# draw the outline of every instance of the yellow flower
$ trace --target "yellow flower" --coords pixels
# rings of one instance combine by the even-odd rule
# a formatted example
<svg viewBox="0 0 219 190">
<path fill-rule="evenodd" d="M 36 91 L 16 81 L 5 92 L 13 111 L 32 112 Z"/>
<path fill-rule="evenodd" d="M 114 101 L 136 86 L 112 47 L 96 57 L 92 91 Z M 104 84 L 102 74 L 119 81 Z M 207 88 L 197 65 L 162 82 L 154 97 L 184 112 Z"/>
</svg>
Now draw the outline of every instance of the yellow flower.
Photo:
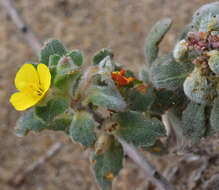
<svg viewBox="0 0 219 190">
<path fill-rule="evenodd" d="M 10 101 L 16 110 L 21 111 L 25 110 L 35 105 L 36 104 L 44 97 L 50 86 L 51 80 L 51 75 L 49 69 L 46 65 L 42 64 L 38 64 L 37 69 L 31 64 L 24 64 L 20 69 L 16 75 L 15 80 L 15 84 L 16 88 L 20 91 L 15 93 L 11 96 Z"/>
</svg>

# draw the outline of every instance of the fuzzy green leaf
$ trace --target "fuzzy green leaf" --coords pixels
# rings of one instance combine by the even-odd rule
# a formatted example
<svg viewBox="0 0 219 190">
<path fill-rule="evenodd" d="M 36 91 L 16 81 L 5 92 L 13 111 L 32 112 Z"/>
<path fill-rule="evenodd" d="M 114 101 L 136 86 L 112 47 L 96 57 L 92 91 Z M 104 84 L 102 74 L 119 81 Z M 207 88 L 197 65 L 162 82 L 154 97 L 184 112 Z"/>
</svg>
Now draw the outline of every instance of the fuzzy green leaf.
<svg viewBox="0 0 219 190">
<path fill-rule="evenodd" d="M 219 75 L 219 52 L 217 51 L 216 55 L 211 56 L 209 59 L 208 64 L 210 68 L 215 74 Z"/>
<path fill-rule="evenodd" d="M 144 116 L 141 113 L 133 111 L 128 111 L 124 112 L 120 112 L 114 116 L 114 120 L 119 124 L 119 128 L 118 129 L 115 133 L 125 139 L 127 142 L 132 143 L 136 146 L 143 146 L 145 147 L 150 146 L 154 144 L 157 137 L 166 135 L 165 134 L 165 129 L 161 121 L 155 118 L 152 119 Z"/>
<path fill-rule="evenodd" d="M 94 86 L 89 90 L 87 98 L 84 100 L 83 104 L 87 104 L 90 102 L 96 106 L 105 107 L 109 109 L 118 111 L 122 110 L 126 107 L 126 103 L 125 102 L 120 94 L 114 86 Z"/>
<path fill-rule="evenodd" d="M 193 18 L 192 22 L 197 30 L 198 30 L 202 32 L 207 32 L 211 30 L 218 30 L 219 28 L 219 2 L 214 2 L 205 5 L 198 9 L 193 16 Z"/>
<path fill-rule="evenodd" d="M 181 63 L 177 62 L 173 59 L 172 55 L 169 54 L 155 60 L 152 65 L 150 69 L 150 78 L 152 82 L 157 89 L 161 89 L 164 88 L 170 90 L 175 90 L 181 86 L 185 78 L 191 73 L 192 69 L 191 65 L 189 64 Z"/>
<path fill-rule="evenodd" d="M 41 130 L 46 128 L 46 126 L 34 115 L 34 111 L 32 110 L 27 112 L 22 116 L 20 117 L 17 123 L 16 128 L 16 134 L 17 136 L 21 136 L 21 137 L 25 135 L 27 135 L 28 132 L 32 130 L 38 132 Z"/>
<path fill-rule="evenodd" d="M 187 102 L 187 98 L 184 94 L 183 90 L 179 89 L 178 89 L 174 91 L 160 90 L 158 90 L 154 92 L 156 96 L 156 97 L 150 109 L 150 112 L 156 114 L 160 115 L 162 114 L 169 109 L 173 107 L 184 107 L 184 106 Z"/>
<path fill-rule="evenodd" d="M 51 68 L 52 67 L 56 67 L 57 66 L 59 61 L 61 58 L 61 56 L 57 54 L 55 54 L 50 56 L 49 57 L 49 67 Z"/>
<path fill-rule="evenodd" d="M 69 56 L 70 56 L 75 65 L 80 66 L 83 64 L 83 58 L 82 53 L 78 50 L 74 50 L 72 51 L 66 55 Z"/>
<path fill-rule="evenodd" d="M 204 76 L 203 76 L 201 68 L 197 68 L 197 66 L 193 71 L 186 79 L 183 85 L 186 96 L 191 100 L 197 103 L 204 104 L 211 104 L 214 96 L 215 96 L 216 92 L 214 88 L 209 84 L 208 79 Z"/>
<path fill-rule="evenodd" d="M 95 146 L 95 150 L 92 154 L 92 163 L 95 175 L 98 183 L 102 190 L 111 190 L 112 186 L 112 181 L 115 176 L 117 176 L 121 168 L 122 168 L 123 152 L 122 146 L 111 136 L 107 137 L 103 137 L 101 136 Z"/>
<path fill-rule="evenodd" d="M 143 68 L 143 70 L 142 68 L 140 72 L 139 70 L 139 79 L 143 81 L 145 83 L 150 83 L 149 72 L 148 74 L 149 69 L 147 68 Z"/>
<path fill-rule="evenodd" d="M 54 118 L 53 121 L 47 124 L 48 125 L 48 129 L 55 131 L 63 131 L 67 133 L 69 132 L 70 125 L 72 121 L 73 115 L 73 113 L 69 112 L 70 113 L 65 113 Z"/>
<path fill-rule="evenodd" d="M 68 89 L 72 87 L 70 86 L 74 80 L 76 80 L 80 75 L 79 67 L 71 60 L 71 58 L 64 56 L 59 62 L 57 66 L 56 76 L 54 80 L 54 86 L 63 90 L 63 91 L 70 90 Z"/>
<path fill-rule="evenodd" d="M 58 88 L 63 90 L 64 93 L 65 90 L 69 90 L 70 87 L 71 89 L 71 86 L 69 85 L 71 85 L 73 81 L 77 80 L 80 75 L 80 72 L 78 71 L 70 71 L 69 73 L 63 74 L 57 74 L 55 79 L 54 82 L 54 86 Z"/>
<path fill-rule="evenodd" d="M 93 118 L 88 112 L 82 111 L 83 112 L 78 112 L 75 114 L 71 124 L 70 131 L 70 136 L 73 142 L 78 142 L 87 147 L 91 147 L 94 143 L 96 140 L 96 135 L 94 131 L 94 129 L 96 125 L 96 123 Z"/>
<path fill-rule="evenodd" d="M 64 113 L 69 107 L 69 102 L 67 100 L 59 98 L 60 99 L 53 99 L 48 102 L 46 106 L 36 106 L 35 109 L 35 113 L 38 118 L 42 121 L 48 124 L 50 122 L 57 116 Z"/>
<path fill-rule="evenodd" d="M 48 65 L 49 63 L 49 57 L 52 55 L 56 54 L 62 56 L 66 54 L 67 52 L 65 48 L 58 40 L 54 39 L 49 39 L 51 40 L 48 40 L 40 52 L 40 62 L 45 64 Z"/>
<path fill-rule="evenodd" d="M 141 84 L 134 88 L 135 89 L 131 88 L 127 89 L 126 93 L 125 94 L 128 104 L 129 103 L 131 111 L 132 110 L 137 111 L 141 111 L 143 112 L 148 110 L 153 103 L 156 97 L 153 91 L 153 88 L 150 86 L 142 84 Z"/>
<path fill-rule="evenodd" d="M 186 25 L 182 31 L 179 36 L 179 40 L 182 40 L 186 38 L 189 32 L 194 32 L 195 30 L 194 25 L 192 23 L 188 23 L 190 24 Z"/>
<path fill-rule="evenodd" d="M 180 61 L 179 62 L 184 60 L 186 56 L 188 51 L 188 47 L 186 41 L 187 40 L 182 39 L 184 40 L 179 41 L 175 46 L 173 52 L 173 56 L 176 61 Z"/>
<path fill-rule="evenodd" d="M 205 105 L 197 104 L 193 102 L 191 102 L 183 112 L 182 117 L 183 133 L 186 137 L 191 138 L 194 143 L 197 143 L 205 133 L 206 132 L 206 128 L 205 126 L 206 122 L 205 111 Z"/>
<path fill-rule="evenodd" d="M 172 23 L 171 19 L 167 18 L 164 18 L 156 23 L 151 30 L 148 35 L 146 39 L 145 51 L 146 61 L 147 59 L 147 64 L 151 65 L 152 63 L 157 57 L 159 49 L 159 44 L 169 29 Z"/>
<path fill-rule="evenodd" d="M 93 65 L 98 65 L 104 58 L 108 56 L 112 59 L 114 55 L 113 54 L 112 50 L 110 49 L 104 48 L 106 49 L 103 49 L 96 53 L 93 58 Z"/>
<path fill-rule="evenodd" d="M 211 126 L 210 129 L 210 133 L 212 134 L 216 132 L 219 132 L 219 97 L 217 97 L 214 101 L 212 111 L 211 109 L 210 122 Z"/>
</svg>

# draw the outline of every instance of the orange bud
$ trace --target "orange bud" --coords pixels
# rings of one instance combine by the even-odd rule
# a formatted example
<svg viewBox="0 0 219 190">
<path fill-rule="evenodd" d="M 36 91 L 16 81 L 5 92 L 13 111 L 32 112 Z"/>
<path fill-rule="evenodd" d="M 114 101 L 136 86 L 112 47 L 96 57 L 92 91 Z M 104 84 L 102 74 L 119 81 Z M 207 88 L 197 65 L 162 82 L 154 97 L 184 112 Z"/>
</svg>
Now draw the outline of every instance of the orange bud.
<svg viewBox="0 0 219 190">
<path fill-rule="evenodd" d="M 128 77 L 122 76 L 126 73 L 125 69 L 122 69 L 119 73 L 119 71 L 112 72 L 111 74 L 112 78 L 116 83 L 119 88 L 125 85 L 129 85 L 134 79 L 133 77 Z"/>
</svg>

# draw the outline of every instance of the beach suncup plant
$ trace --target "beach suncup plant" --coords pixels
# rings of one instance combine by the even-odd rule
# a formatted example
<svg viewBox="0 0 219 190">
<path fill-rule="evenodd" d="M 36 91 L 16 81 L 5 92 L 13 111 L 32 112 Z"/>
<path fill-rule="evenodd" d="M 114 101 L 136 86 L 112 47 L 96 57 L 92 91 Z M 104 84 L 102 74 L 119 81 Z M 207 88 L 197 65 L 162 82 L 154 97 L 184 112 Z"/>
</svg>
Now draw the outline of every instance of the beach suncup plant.
<svg viewBox="0 0 219 190">
<path fill-rule="evenodd" d="M 64 131 L 74 142 L 78 143 L 91 150 L 91 164 L 98 183 L 101 189 L 106 190 L 111 189 L 112 181 L 121 169 L 124 156 L 123 148 L 118 140 L 118 137 L 137 147 L 141 147 L 155 155 L 162 155 L 168 152 L 168 147 L 163 139 L 168 138 L 165 126 L 161 118 L 167 112 L 172 112 L 180 124 L 179 134 L 195 143 L 199 143 L 200 139 L 213 134 L 219 131 L 219 99 L 218 95 L 219 81 L 219 1 L 204 6 L 197 10 L 191 22 L 182 33 L 173 51 L 165 55 L 158 56 L 159 44 L 171 26 L 172 22 L 169 18 L 162 19 L 156 23 L 147 36 L 145 50 L 147 65 L 137 74 L 116 62 L 111 49 L 102 49 L 94 55 L 93 60 L 86 70 L 81 69 L 83 62 L 82 53 L 78 50 L 67 51 L 63 45 L 56 39 L 51 39 L 46 42 L 40 53 L 39 63 L 25 63 L 18 71 L 15 78 L 15 85 L 19 92 L 12 94 L 10 101 L 16 110 L 21 111 L 27 110 L 17 123 L 16 132 L 18 136 L 24 136 L 30 131 L 43 132 L 43 130 Z"/>
</svg>

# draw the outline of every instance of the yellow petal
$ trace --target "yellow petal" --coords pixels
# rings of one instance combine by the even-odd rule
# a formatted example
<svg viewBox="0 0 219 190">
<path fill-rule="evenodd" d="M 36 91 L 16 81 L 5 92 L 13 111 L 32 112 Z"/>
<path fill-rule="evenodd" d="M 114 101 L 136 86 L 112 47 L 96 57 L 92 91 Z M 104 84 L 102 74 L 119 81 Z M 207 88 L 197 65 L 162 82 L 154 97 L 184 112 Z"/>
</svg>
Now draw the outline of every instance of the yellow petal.
<svg viewBox="0 0 219 190">
<path fill-rule="evenodd" d="M 15 79 L 15 85 L 18 90 L 23 91 L 24 91 L 29 88 L 29 84 L 34 84 L 39 85 L 39 76 L 36 69 L 35 68 L 32 64 L 24 64 L 17 73 Z"/>
<path fill-rule="evenodd" d="M 15 93 L 11 96 L 10 101 L 14 107 L 17 111 L 22 111 L 27 109 L 31 107 L 37 103 L 42 97 L 36 97 L 30 96 L 22 92 L 17 92 Z"/>
<path fill-rule="evenodd" d="M 44 64 L 38 64 L 37 70 L 38 72 L 39 77 L 40 85 L 44 92 L 45 92 L 49 89 L 51 81 L 51 75 L 48 67 Z"/>
</svg>

